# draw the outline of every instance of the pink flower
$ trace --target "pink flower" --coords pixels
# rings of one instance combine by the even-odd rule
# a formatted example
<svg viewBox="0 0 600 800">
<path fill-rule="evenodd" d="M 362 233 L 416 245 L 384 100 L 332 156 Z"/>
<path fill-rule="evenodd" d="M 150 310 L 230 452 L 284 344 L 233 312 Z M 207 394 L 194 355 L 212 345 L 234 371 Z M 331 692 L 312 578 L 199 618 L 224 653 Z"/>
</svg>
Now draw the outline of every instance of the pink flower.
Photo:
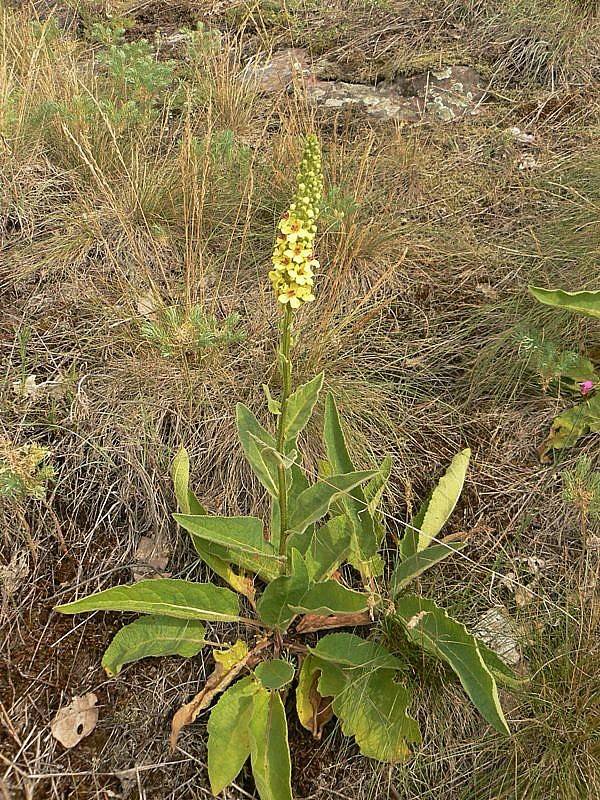
<svg viewBox="0 0 600 800">
<path fill-rule="evenodd" d="M 588 394 L 594 389 L 594 382 L 591 380 L 587 380 L 579 383 L 579 387 L 582 395 L 586 396 Z"/>
</svg>

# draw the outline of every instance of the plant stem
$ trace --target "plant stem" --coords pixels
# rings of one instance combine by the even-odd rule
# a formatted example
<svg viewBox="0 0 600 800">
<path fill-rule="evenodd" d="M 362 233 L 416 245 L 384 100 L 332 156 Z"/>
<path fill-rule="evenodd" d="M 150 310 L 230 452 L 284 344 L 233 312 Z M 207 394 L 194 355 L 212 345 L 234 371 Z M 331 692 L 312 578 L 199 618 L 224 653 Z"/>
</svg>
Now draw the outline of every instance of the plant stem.
<svg viewBox="0 0 600 800">
<path fill-rule="evenodd" d="M 288 399 L 291 392 L 291 366 L 290 357 L 292 320 L 293 312 L 289 305 L 286 304 L 282 325 L 279 366 L 282 382 L 281 406 L 278 420 L 277 439 L 277 450 L 284 456 L 286 414 Z M 280 515 L 280 541 L 279 550 L 281 556 L 285 553 L 287 525 L 287 480 L 285 466 L 280 462 L 278 469 L 278 495 Z"/>
</svg>

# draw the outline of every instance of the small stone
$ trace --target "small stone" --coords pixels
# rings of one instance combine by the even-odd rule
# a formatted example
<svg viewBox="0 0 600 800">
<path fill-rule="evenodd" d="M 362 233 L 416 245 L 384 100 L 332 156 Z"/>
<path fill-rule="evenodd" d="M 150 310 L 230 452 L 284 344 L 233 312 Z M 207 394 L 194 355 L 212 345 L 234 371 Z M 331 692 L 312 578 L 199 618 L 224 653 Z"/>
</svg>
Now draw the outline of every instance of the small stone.
<svg viewBox="0 0 600 800">
<path fill-rule="evenodd" d="M 135 555 L 135 560 L 136 564 L 132 570 L 134 581 L 139 581 L 144 579 L 162 577 L 169 577 L 170 573 L 164 572 L 169 560 L 169 556 L 167 551 L 163 544 L 152 538 L 143 536 L 140 540 Z"/>
<path fill-rule="evenodd" d="M 512 667 L 516 667 L 522 659 L 519 651 L 513 623 L 503 605 L 492 608 L 482 617 L 474 628 L 473 633 L 480 637 L 506 664 Z"/>
</svg>

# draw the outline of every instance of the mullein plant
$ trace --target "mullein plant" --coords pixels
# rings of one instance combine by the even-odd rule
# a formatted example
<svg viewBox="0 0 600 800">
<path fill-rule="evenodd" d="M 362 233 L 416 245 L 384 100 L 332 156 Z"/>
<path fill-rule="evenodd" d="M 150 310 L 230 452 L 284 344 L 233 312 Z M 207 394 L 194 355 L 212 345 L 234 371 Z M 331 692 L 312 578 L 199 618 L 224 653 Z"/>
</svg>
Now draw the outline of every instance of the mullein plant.
<svg viewBox="0 0 600 800">
<path fill-rule="evenodd" d="M 274 423 L 265 428 L 249 408 L 239 403 L 236 418 L 242 452 L 270 498 L 270 518 L 220 516 L 209 513 L 189 487 L 190 462 L 184 448 L 175 456 L 172 474 L 179 511 L 173 517 L 190 535 L 197 554 L 225 585 L 159 578 L 111 588 L 56 608 L 63 614 L 105 610 L 139 612 L 141 617 L 118 631 L 101 660 L 108 676 L 116 676 L 125 664 L 150 656 L 175 655 L 192 658 L 206 646 L 205 623 L 232 623 L 247 634 L 233 643 L 213 645 L 214 669 L 196 696 L 175 712 L 170 739 L 174 748 L 181 730 L 212 705 L 208 723 L 208 778 L 215 795 L 235 780 L 249 758 L 256 788 L 262 800 L 292 800 L 286 709 L 294 704 L 301 724 L 318 739 L 334 714 L 365 756 L 392 763 L 407 759 L 421 734 L 410 712 L 410 660 L 383 647 L 374 634 L 384 621 L 400 628 L 399 648 L 419 647 L 450 665 L 487 723 L 505 735 L 509 731 L 498 697 L 497 681 L 514 686 L 517 680 L 498 656 L 433 601 L 409 590 L 417 576 L 467 545 L 456 537 L 438 538 L 460 496 L 470 456 L 468 449 L 458 453 L 403 535 L 386 566 L 385 527 L 380 505 L 392 465 L 389 457 L 374 469 L 359 470 L 354 466 L 333 394 L 325 396 L 323 432 L 326 457 L 316 478 L 303 469 L 298 440 L 319 401 L 324 373 L 295 388 L 292 384 L 292 328 L 303 305 L 314 300 L 316 263 L 314 249 L 322 187 L 321 156 L 317 138 L 309 135 L 306 140 L 296 193 L 278 228 L 270 279 L 281 315 L 281 335 L 278 356 L 282 392 L 277 400 L 267 391 L 267 404 Z M 360 629 L 373 631 L 371 636 L 357 635 Z"/>
<path fill-rule="evenodd" d="M 542 462 L 550 461 L 550 454 L 555 450 L 560 450 L 571 447 L 583 436 L 589 433 L 600 433 L 600 376 L 594 364 L 588 358 L 579 358 L 573 370 L 563 370 L 560 376 L 575 384 L 576 392 L 581 396 L 581 402 L 563 412 L 553 420 L 549 434 L 538 450 Z M 563 311 L 567 311 L 600 320 L 600 290 L 584 291 L 566 291 L 558 289 L 547 289 L 530 286 L 529 290 L 532 296 L 540 303 Z"/>
</svg>

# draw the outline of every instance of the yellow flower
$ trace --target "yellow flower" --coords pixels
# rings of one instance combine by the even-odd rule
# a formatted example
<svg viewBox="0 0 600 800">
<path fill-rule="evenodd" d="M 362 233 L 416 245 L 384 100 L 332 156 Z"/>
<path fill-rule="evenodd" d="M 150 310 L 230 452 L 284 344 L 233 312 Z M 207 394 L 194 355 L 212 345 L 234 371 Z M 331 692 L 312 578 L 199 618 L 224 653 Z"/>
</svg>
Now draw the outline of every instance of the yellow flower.
<svg viewBox="0 0 600 800">
<path fill-rule="evenodd" d="M 294 282 L 300 285 L 313 285 L 313 278 L 314 274 L 311 268 L 307 262 L 293 266 L 288 273 Z"/>
<path fill-rule="evenodd" d="M 291 308 L 296 309 L 300 307 L 302 300 L 298 294 L 298 288 L 295 284 L 291 284 L 284 287 L 280 292 L 278 296 L 279 302 L 285 305 L 288 301 Z"/>
<path fill-rule="evenodd" d="M 317 138 L 313 135 L 307 137 L 299 173 L 296 192 L 287 212 L 280 221 L 272 258 L 273 269 L 268 274 L 279 302 L 297 310 L 304 302 L 311 302 L 315 299 L 312 289 L 314 282 L 314 269 L 319 267 L 319 262 L 313 258 L 313 244 L 317 231 L 316 220 L 319 214 L 322 199 L 323 185 L 321 166 L 320 146 Z"/>
<path fill-rule="evenodd" d="M 309 259 L 312 254 L 312 250 L 308 247 L 306 247 L 304 242 L 298 241 L 284 251 L 284 257 L 297 264 L 300 264 Z"/>
</svg>

